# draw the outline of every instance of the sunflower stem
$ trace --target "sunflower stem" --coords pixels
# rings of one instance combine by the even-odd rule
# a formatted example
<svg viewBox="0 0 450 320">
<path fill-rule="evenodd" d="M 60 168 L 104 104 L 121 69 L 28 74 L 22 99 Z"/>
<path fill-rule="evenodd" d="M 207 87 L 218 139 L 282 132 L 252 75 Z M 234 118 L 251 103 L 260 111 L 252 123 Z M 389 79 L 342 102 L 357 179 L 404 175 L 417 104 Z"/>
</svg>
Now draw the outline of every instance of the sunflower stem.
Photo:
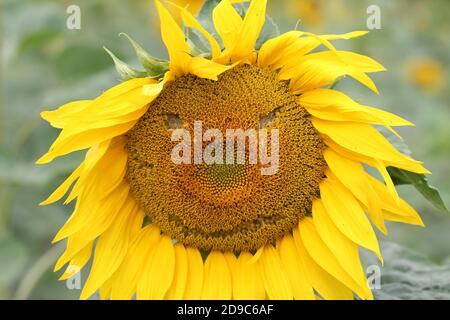
<svg viewBox="0 0 450 320">
<path fill-rule="evenodd" d="M 24 300 L 28 299 L 34 288 L 39 281 L 45 273 L 56 261 L 58 257 L 63 252 L 64 248 L 63 242 L 58 244 L 54 245 L 38 259 L 25 275 L 19 285 L 14 296 L 14 300 Z"/>
</svg>

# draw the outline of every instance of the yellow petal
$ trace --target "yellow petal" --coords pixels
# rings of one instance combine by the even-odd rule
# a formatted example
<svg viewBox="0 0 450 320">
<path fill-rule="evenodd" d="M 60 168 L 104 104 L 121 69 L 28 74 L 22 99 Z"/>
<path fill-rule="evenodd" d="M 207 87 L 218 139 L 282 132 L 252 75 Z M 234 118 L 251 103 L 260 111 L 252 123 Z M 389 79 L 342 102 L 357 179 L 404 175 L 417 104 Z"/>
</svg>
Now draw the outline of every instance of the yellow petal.
<svg viewBox="0 0 450 320">
<path fill-rule="evenodd" d="M 41 113 L 41 117 L 48 122 L 55 128 L 62 128 L 66 126 L 71 121 L 73 116 L 83 111 L 90 106 L 93 100 L 81 100 L 79 101 L 71 102 L 62 106 L 56 110 L 52 111 L 45 111 Z"/>
<path fill-rule="evenodd" d="M 150 79 L 146 79 L 146 84 L 160 90 L 154 90 L 154 95 L 144 95 L 142 91 L 142 81 L 138 82 L 141 86 L 131 88 L 127 86 L 114 93 L 106 94 L 112 99 L 107 99 L 101 96 L 97 99 L 86 109 L 76 117 L 73 117 L 69 123 L 64 128 L 47 153 L 37 161 L 38 164 L 49 163 L 55 158 L 76 151 L 85 149 L 122 135 L 131 129 L 142 115 L 147 111 L 149 105 L 157 96 L 162 88 L 162 84 L 156 84 Z M 118 97 L 114 95 L 120 93 Z M 128 91 L 123 92 L 126 88 Z"/>
<path fill-rule="evenodd" d="M 184 294 L 184 300 L 197 300 L 201 298 L 204 279 L 204 267 L 202 258 L 199 250 L 195 248 L 187 247 L 186 249 L 188 261 L 188 273 L 186 283 L 186 288 Z"/>
<path fill-rule="evenodd" d="M 166 236 L 162 236 L 151 251 L 147 257 L 147 261 L 137 284 L 136 298 L 140 300 L 162 300 L 170 287 L 174 278 L 175 264 L 175 250 L 171 239 Z"/>
<path fill-rule="evenodd" d="M 64 127 L 75 119 L 85 117 L 86 112 L 89 112 L 101 110 L 103 105 L 110 103 L 110 101 L 119 101 L 129 97 L 136 89 L 140 88 L 144 85 L 157 82 L 155 80 L 147 78 L 137 78 L 126 81 L 109 89 L 94 100 L 86 100 L 71 102 L 53 111 L 45 111 L 41 113 L 42 117 L 49 122 L 57 124 L 57 127 Z"/>
<path fill-rule="evenodd" d="M 199 31 L 202 36 L 209 42 L 211 49 L 213 59 L 217 58 L 221 53 L 221 49 L 219 45 L 212 35 L 205 29 L 189 11 L 182 7 L 173 3 L 170 4 L 173 6 L 180 12 L 182 20 L 187 28 L 193 28 Z"/>
<path fill-rule="evenodd" d="M 260 247 L 262 248 L 259 248 L 253 256 L 248 262 L 250 264 L 256 263 L 260 258 L 264 250 L 264 247 Z"/>
<path fill-rule="evenodd" d="M 374 252 L 382 261 L 378 241 L 370 223 L 361 207 L 350 191 L 343 186 L 339 181 L 330 179 L 328 178 L 320 184 L 321 199 L 329 216 L 341 232 L 346 235 L 349 239 L 362 246 Z"/>
<path fill-rule="evenodd" d="M 314 288 L 324 299 L 331 300 L 353 300 L 353 295 L 350 289 L 349 289 L 323 269 L 312 259 L 306 250 L 300 236 L 298 229 L 294 229 L 293 233 L 296 246 L 298 251 L 298 255 L 306 269 L 309 281 Z"/>
<path fill-rule="evenodd" d="M 227 262 L 228 267 L 230 271 L 232 287 L 233 287 L 236 275 L 237 269 L 237 258 L 233 252 L 230 252 L 228 251 L 224 253 L 224 256 Z M 232 298 L 230 299 L 235 299 L 232 293 Z M 233 289 L 232 292 L 233 294 Z"/>
<path fill-rule="evenodd" d="M 367 174 L 366 177 L 373 188 L 377 193 L 381 200 L 381 205 L 385 219 L 398 222 L 402 222 L 416 225 L 421 226 L 425 226 L 420 216 L 408 203 L 401 199 L 397 202 L 388 191 L 386 186 L 375 178 Z"/>
<path fill-rule="evenodd" d="M 377 161 L 377 159 L 357 153 L 345 148 L 338 144 L 327 136 L 322 134 L 322 139 L 327 146 L 334 151 L 340 155 L 351 160 L 364 163 L 375 168 L 376 168 L 380 165 Z M 394 163 L 385 160 L 381 162 L 385 166 L 392 166 L 397 167 L 413 172 L 419 171 L 420 172 L 430 172 L 424 168 L 420 162 L 418 163 L 414 161 L 404 162 L 402 164 Z"/>
<path fill-rule="evenodd" d="M 332 150 L 330 149 L 326 149 L 323 154 L 330 170 L 343 185 L 349 189 L 358 200 L 365 205 L 371 218 L 379 229 L 386 235 L 387 231 L 381 211 L 380 200 L 375 191 L 367 180 L 365 171 L 363 167 L 360 163 L 341 156 Z"/>
<path fill-rule="evenodd" d="M 315 295 L 312 286 L 309 282 L 306 270 L 299 257 L 294 240 L 291 235 L 286 235 L 281 240 L 278 248 L 281 259 L 285 268 L 290 281 L 293 292 L 293 295 L 296 300 L 315 300 Z"/>
<path fill-rule="evenodd" d="M 167 48 L 170 60 L 170 70 L 177 76 L 186 74 L 186 68 L 190 59 L 190 48 L 185 40 L 185 36 L 182 30 L 166 8 L 161 3 L 159 0 L 155 0 L 156 8 L 160 18 L 162 40 Z"/>
<path fill-rule="evenodd" d="M 144 85 L 154 83 L 155 80 L 147 78 L 138 78 L 126 81 L 108 90 L 94 100 L 86 100 L 71 102 L 53 111 L 45 111 L 41 113 L 42 117 L 54 126 L 58 128 L 63 128 L 67 126 L 78 119 L 86 117 L 88 113 L 89 113 L 93 110 L 97 111 L 102 109 L 101 106 L 106 104 L 108 108 L 111 101 L 119 101 L 128 98 L 129 94 Z"/>
<path fill-rule="evenodd" d="M 131 129 L 134 125 L 136 121 L 123 124 L 108 126 L 104 128 L 98 128 L 98 129 L 67 134 L 67 136 L 59 137 L 58 138 L 50 150 L 35 163 L 39 164 L 44 164 L 52 162 L 56 158 L 77 151 L 85 149 L 115 137 L 123 134 Z M 76 131 L 80 131 L 82 127 L 78 127 Z"/>
<path fill-rule="evenodd" d="M 306 33 L 297 31 L 292 31 L 268 41 L 262 46 L 259 56 L 263 55 L 262 66 L 271 66 L 271 69 L 275 70 L 290 64 L 295 64 L 300 61 L 301 57 L 309 53 L 318 47 L 323 44 L 330 48 L 328 40 L 349 39 L 361 36 L 367 33 L 363 31 L 357 31 L 339 35 L 334 34 L 330 35 L 314 35 L 310 33 Z M 302 34 L 307 36 L 299 38 Z M 267 48 L 263 47 L 267 44 Z"/>
<path fill-rule="evenodd" d="M 111 163 L 110 159 L 114 158 L 121 159 L 124 154 L 126 156 L 124 149 L 126 141 L 123 137 L 118 137 L 94 146 L 89 149 L 83 162 L 83 171 L 79 178 L 74 185 L 64 204 L 68 204 L 78 197 L 82 198 L 83 191 L 88 189 L 91 184 L 98 183 L 95 187 L 96 193 L 95 195 L 97 199 L 101 199 L 118 186 L 118 184 L 122 181 L 125 171 L 125 167 L 122 168 L 113 166 L 118 169 L 110 176 L 106 177 L 101 174 L 106 167 Z M 87 196 L 85 192 L 83 196 Z"/>
<path fill-rule="evenodd" d="M 215 251 L 209 252 L 209 254 L 205 262 L 204 275 L 203 287 L 202 294 L 202 299 L 211 300 L 227 300 L 231 299 L 232 293 L 231 273 L 226 260 L 224 256 L 221 252 Z"/>
<path fill-rule="evenodd" d="M 312 215 L 313 213 L 313 222 L 319 236 L 337 259 L 339 263 L 347 272 L 361 287 L 366 288 L 367 282 L 360 260 L 358 246 L 341 232 L 330 218 L 321 200 L 318 199 L 313 201 Z"/>
<path fill-rule="evenodd" d="M 233 274 L 233 298 L 237 300 L 261 300 L 265 299 L 265 291 L 262 278 L 260 272 L 258 263 L 254 263 L 252 264 L 248 263 L 253 257 L 251 253 L 246 252 L 242 252 L 237 260 L 235 268 L 235 272 Z"/>
<path fill-rule="evenodd" d="M 258 63 L 261 68 L 266 68 L 270 66 L 277 66 L 277 62 L 281 60 L 286 49 L 290 47 L 303 33 L 299 31 L 290 31 L 267 41 L 262 45 L 258 55 Z"/>
<path fill-rule="evenodd" d="M 69 177 L 54 191 L 46 200 L 40 203 L 41 206 L 48 205 L 53 203 L 61 199 L 67 192 L 74 181 L 78 179 L 84 168 L 84 164 L 83 163 L 73 171 Z"/>
<path fill-rule="evenodd" d="M 298 63 L 302 61 L 302 57 L 314 49 L 318 47 L 321 43 L 318 39 L 310 36 L 307 36 L 296 39 L 289 45 L 284 48 L 280 47 L 278 53 L 275 52 L 272 59 L 270 67 L 273 70 L 277 70 L 281 68 L 286 66 L 286 69 L 282 70 L 281 77 L 285 74 L 289 74 L 289 78 L 294 76 L 293 69 L 293 64 Z M 289 70 L 289 73 L 285 70 Z M 281 46 L 283 43 L 280 43 Z"/>
<path fill-rule="evenodd" d="M 304 107 L 314 116 L 320 119 L 327 120 L 336 121 L 359 122 L 369 124 L 375 124 L 382 125 L 388 128 L 392 126 L 412 126 L 412 123 L 388 112 L 379 109 L 361 105 L 354 101 L 346 95 L 338 91 L 322 88 L 306 92 L 299 97 L 299 103 Z"/>
<path fill-rule="evenodd" d="M 112 288 L 112 284 L 111 281 L 107 281 L 100 287 L 99 291 L 99 295 L 101 300 L 106 300 L 110 298 Z"/>
<path fill-rule="evenodd" d="M 107 205 L 103 207 L 94 214 L 88 215 L 87 224 L 80 226 L 82 224 L 68 225 L 68 229 L 61 229 L 65 232 L 69 232 L 67 246 L 66 250 L 58 261 L 58 265 L 63 265 L 69 261 L 90 242 L 92 241 L 104 232 L 114 221 L 119 213 L 119 210 L 124 202 L 128 194 L 128 186 L 124 186 L 117 195 L 114 193 L 110 194 L 112 198 L 116 197 L 116 200 L 107 201 Z M 65 233 L 58 233 L 57 238 L 64 237 Z M 74 230 L 73 228 L 82 228 L 78 230 Z M 85 217 L 88 212 L 83 212 Z M 68 222 L 69 224 L 71 222 L 70 218 Z"/>
<path fill-rule="evenodd" d="M 293 299 L 293 291 L 286 271 L 278 253 L 272 245 L 266 245 L 259 260 L 258 260 L 265 289 L 269 299 L 274 300 L 289 300 Z"/>
<path fill-rule="evenodd" d="M 147 78 L 135 78 L 121 83 L 109 89 L 99 96 L 94 102 L 95 105 L 99 105 L 109 100 L 116 99 L 123 99 L 124 97 L 128 97 L 129 93 L 137 89 L 142 87 L 143 85 L 156 83 L 157 81 L 153 79 Z"/>
<path fill-rule="evenodd" d="M 361 37 L 369 33 L 368 31 L 354 31 L 343 34 L 335 34 L 323 35 L 319 36 L 322 37 L 328 40 L 338 40 L 342 39 L 343 40 L 347 40 L 355 38 Z"/>
<path fill-rule="evenodd" d="M 111 225 L 99 238 L 96 245 L 94 258 L 88 278 L 81 294 L 81 299 L 87 299 L 110 278 L 120 265 L 125 257 L 130 245 L 132 237 L 135 236 L 132 232 L 141 227 L 144 217 L 141 211 L 137 209 L 137 204 L 130 195 L 121 209 L 119 214 Z"/>
<path fill-rule="evenodd" d="M 232 63 L 248 57 L 252 55 L 257 40 L 264 25 L 265 21 L 266 8 L 267 4 L 267 0 L 252 0 L 250 5 L 245 17 L 235 45 L 232 49 Z"/>
<path fill-rule="evenodd" d="M 71 202 L 79 196 L 80 196 L 83 190 L 88 183 L 92 183 L 92 179 L 96 173 L 95 167 L 96 168 L 100 161 L 107 152 L 112 150 L 116 144 L 125 143 L 125 141 L 113 139 L 94 146 L 89 149 L 83 162 L 83 169 L 78 179 L 74 185 L 72 189 L 64 203 L 67 204 Z M 117 186 L 114 184 L 102 191 L 111 191 L 113 186 Z M 103 198 L 106 194 L 99 194 L 99 198 Z"/>
<path fill-rule="evenodd" d="M 170 78 L 175 78 L 187 74 L 192 74 L 202 78 L 217 80 L 218 75 L 228 70 L 231 66 L 225 66 L 201 57 L 191 57 L 189 47 L 185 40 L 184 33 L 170 14 L 162 5 L 159 0 L 155 0 L 156 4 L 161 20 L 161 32 L 163 40 L 168 50 L 170 58 Z M 217 43 L 186 10 L 182 11 L 182 16 L 187 24 L 192 27 L 196 28 L 210 41 L 215 57 L 220 53 Z"/>
<path fill-rule="evenodd" d="M 78 253 L 74 255 L 62 276 L 58 279 L 63 281 L 68 279 L 73 276 L 77 273 L 81 271 L 81 270 L 86 264 L 89 260 L 92 254 L 92 250 L 94 241 L 90 241 L 83 249 L 81 249 Z M 54 269 L 55 272 L 59 270 L 65 263 L 65 261 L 63 264 L 59 258 Z"/>
<path fill-rule="evenodd" d="M 233 270 L 236 268 L 237 262 L 237 258 L 233 252 L 230 252 L 228 251 L 224 253 L 224 256 L 231 271 L 233 274 Z"/>
<path fill-rule="evenodd" d="M 195 57 L 190 60 L 188 73 L 196 75 L 199 77 L 216 81 L 218 80 L 218 76 L 224 72 L 234 67 L 234 65 L 226 66 L 204 58 L 200 57 Z"/>
<path fill-rule="evenodd" d="M 381 160 L 387 164 L 415 172 L 420 173 L 430 173 L 423 167 L 421 162 L 414 160 L 396 150 L 376 129 L 369 125 L 356 123 L 342 122 L 334 122 L 318 119 L 314 117 L 310 119 L 317 130 L 328 137 L 340 146 L 354 153 L 362 155 L 372 159 L 377 159 Z M 353 134 L 358 131 L 357 135 Z"/>
<path fill-rule="evenodd" d="M 173 300 L 182 300 L 184 295 L 188 274 L 188 257 L 186 249 L 183 244 L 177 243 L 174 248 L 175 250 L 175 273 L 173 281 L 166 295 L 166 299 Z"/>
<path fill-rule="evenodd" d="M 384 71 L 384 68 L 373 60 L 367 57 L 343 51 L 322 51 L 324 52 L 313 53 L 308 55 L 297 61 L 290 66 L 287 66 L 280 71 L 279 77 L 282 81 L 291 79 L 291 91 L 302 93 L 334 83 L 338 78 L 348 75 L 352 77 L 366 86 L 373 91 L 378 94 L 378 90 L 372 80 L 365 73 L 372 72 Z"/>
<path fill-rule="evenodd" d="M 359 54 L 349 51 L 338 51 L 339 58 L 345 63 L 349 65 L 355 66 L 359 70 L 369 73 L 386 71 L 386 68 L 379 63 L 373 59 L 367 56 Z"/>
<path fill-rule="evenodd" d="M 216 30 L 220 36 L 224 44 L 225 48 L 230 49 L 234 46 L 237 40 L 239 34 L 242 28 L 243 22 L 241 17 L 236 11 L 228 0 L 223 0 L 213 9 L 213 19 L 214 25 Z"/>
<path fill-rule="evenodd" d="M 165 83 L 165 81 L 160 81 L 159 83 L 149 84 L 142 86 L 142 94 L 143 96 L 154 97 L 158 96 L 161 91 L 163 90 Z"/>
<path fill-rule="evenodd" d="M 132 298 L 133 294 L 136 290 L 138 281 L 146 265 L 150 251 L 152 251 L 160 238 L 160 232 L 158 228 L 153 225 L 149 225 L 141 229 L 141 230 L 133 241 L 131 247 L 121 265 L 111 279 L 112 283 L 111 299 L 116 300 L 128 300 Z"/>
<path fill-rule="evenodd" d="M 54 238 L 54 242 L 58 241 L 76 232 L 86 225 L 91 223 L 91 227 L 96 227 L 95 221 L 109 220 L 108 216 L 113 217 L 115 212 L 120 208 L 128 193 L 129 187 L 127 183 L 123 182 L 127 161 L 127 153 L 119 149 L 110 151 L 97 165 L 96 173 L 83 189 L 82 193 L 77 202 L 76 208 L 71 217 Z"/>
<path fill-rule="evenodd" d="M 385 219 L 394 222 L 404 223 L 414 225 L 421 227 L 425 227 L 425 225 L 418 213 L 414 216 L 408 216 L 400 215 L 393 213 L 389 211 L 383 210 L 383 215 Z"/>
<path fill-rule="evenodd" d="M 341 265 L 335 256 L 319 235 L 311 218 L 305 217 L 299 224 L 299 234 L 306 250 L 315 262 L 331 275 L 362 298 L 367 299 L 372 299 L 373 297 L 368 286 L 365 278 L 359 278 L 357 283 Z M 360 263 L 358 259 L 357 263 Z"/>
<path fill-rule="evenodd" d="M 376 161 L 375 159 L 374 166 L 376 167 L 383 178 L 386 184 L 389 191 L 397 202 L 398 202 L 400 198 L 398 194 L 391 176 L 390 175 L 387 170 L 387 165 L 382 161 L 377 159 Z"/>
</svg>

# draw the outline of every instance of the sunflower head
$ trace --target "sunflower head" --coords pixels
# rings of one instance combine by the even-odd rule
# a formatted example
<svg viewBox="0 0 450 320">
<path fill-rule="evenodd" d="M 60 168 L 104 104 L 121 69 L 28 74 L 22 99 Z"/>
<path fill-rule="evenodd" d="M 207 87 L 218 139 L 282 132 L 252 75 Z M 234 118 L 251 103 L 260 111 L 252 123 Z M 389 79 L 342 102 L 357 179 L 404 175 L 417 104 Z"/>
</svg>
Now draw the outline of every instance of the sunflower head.
<svg viewBox="0 0 450 320">
<path fill-rule="evenodd" d="M 412 125 L 408 121 L 379 109 L 362 105 L 330 87 L 339 79 L 348 75 L 378 94 L 369 73 L 385 70 L 380 64 L 366 56 L 336 49 L 329 41 L 363 36 L 366 32 L 320 36 L 295 30 L 284 33 L 265 41 L 261 31 L 265 24 L 266 0 L 254 0 L 237 8 L 228 0 L 222 0 L 214 9 L 209 1 L 201 13 L 213 22 L 215 33 L 208 32 L 188 10 L 171 2 L 168 6 L 178 14 L 185 29 L 195 33 L 209 50 L 201 53 L 162 3 L 155 0 L 160 19 L 162 38 L 168 50 L 169 60 L 155 59 L 129 37 L 145 70 L 132 69 L 113 55 L 117 69 L 126 80 L 95 99 L 69 103 L 56 110 L 42 113 L 43 118 L 62 131 L 49 150 L 38 162 L 45 163 L 72 152 L 88 149 L 85 160 L 43 204 L 50 204 L 60 199 L 70 190 L 66 203 L 76 200 L 74 213 L 55 237 L 55 242 L 67 238 L 67 249 L 57 262 L 56 271 L 65 265 L 82 267 L 89 261 L 95 241 L 95 252 L 90 273 L 81 296 L 86 299 L 99 289 L 102 298 L 121 299 L 135 296 L 139 299 L 293 299 L 333 299 L 372 298 L 359 258 L 359 246 L 371 250 L 382 259 L 372 223 L 383 233 L 387 233 L 386 220 L 422 225 L 419 215 L 398 195 L 387 168 L 396 168 L 420 174 L 428 173 L 421 163 L 396 150 L 373 125 L 382 126 L 396 134 L 392 127 Z M 367 173 L 363 163 L 380 171 L 383 182 Z M 264 175 L 271 166 L 277 170 Z M 71 277 L 67 270 L 61 279 Z"/>
<path fill-rule="evenodd" d="M 309 120 L 309 114 L 296 100 L 296 96 L 290 93 L 287 82 L 277 80 L 275 72 L 250 65 L 242 65 L 225 72 L 215 81 L 190 75 L 183 76 L 170 83 L 152 103 L 148 111 L 127 134 L 128 141 L 126 146 L 129 156 L 126 178 L 136 199 L 155 223 L 160 227 L 162 232 L 185 244 L 206 250 L 243 251 L 255 251 L 267 243 L 273 243 L 296 226 L 301 218 L 311 211 L 312 201 L 319 193 L 319 183 L 323 178 L 326 164 L 322 154 L 325 146 Z M 220 160 L 209 164 L 192 160 L 182 165 L 173 162 L 171 155 L 176 144 L 170 139 L 176 129 L 187 130 L 190 137 L 194 137 L 195 123 L 201 120 L 203 130 L 217 130 L 224 133 L 232 129 L 247 132 L 245 144 L 250 148 L 239 148 L 233 134 L 232 162 L 225 145 L 219 146 Z M 275 128 L 279 131 L 279 148 L 270 152 L 278 154 L 280 167 L 274 175 L 261 175 L 261 162 L 252 164 L 250 160 L 251 142 L 260 138 L 260 131 Z M 237 163 L 239 151 L 243 152 L 243 163 Z M 208 143 L 201 140 L 201 148 L 208 148 Z M 193 146 L 188 145 L 189 154 L 194 154 Z"/>
</svg>

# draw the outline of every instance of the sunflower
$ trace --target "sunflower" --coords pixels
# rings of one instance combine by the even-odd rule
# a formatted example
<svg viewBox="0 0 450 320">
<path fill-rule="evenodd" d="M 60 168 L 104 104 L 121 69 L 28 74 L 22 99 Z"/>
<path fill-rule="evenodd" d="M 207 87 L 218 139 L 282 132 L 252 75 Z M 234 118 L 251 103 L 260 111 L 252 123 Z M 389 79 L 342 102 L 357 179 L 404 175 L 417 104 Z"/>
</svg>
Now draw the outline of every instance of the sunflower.
<svg viewBox="0 0 450 320">
<path fill-rule="evenodd" d="M 323 19 L 321 10 L 323 5 L 319 0 L 307 0 L 303 1 L 293 0 L 288 0 L 285 4 L 285 9 L 286 13 L 296 19 L 300 19 L 301 22 L 308 26 L 318 28 L 322 27 L 323 23 Z"/>
<path fill-rule="evenodd" d="M 427 92 L 432 93 L 439 93 L 446 84 L 445 71 L 444 67 L 440 61 L 434 58 L 430 57 L 424 57 L 422 58 L 415 58 L 410 60 L 407 64 L 407 70 L 406 74 L 407 76 L 415 86 Z"/>
<path fill-rule="evenodd" d="M 421 163 L 397 151 L 373 125 L 383 126 L 395 133 L 393 126 L 411 126 L 410 122 L 385 111 L 359 104 L 346 95 L 330 87 L 338 79 L 348 75 L 377 93 L 376 86 L 367 74 L 386 70 L 369 57 L 350 52 L 337 50 L 329 41 L 363 36 L 366 32 L 319 36 L 299 31 L 291 31 L 272 38 L 255 49 L 266 15 L 266 0 L 252 0 L 243 18 L 227 0 L 221 1 L 213 10 L 212 17 L 220 42 L 203 28 L 193 15 L 182 7 L 169 5 L 179 11 L 185 26 L 196 30 L 209 44 L 211 53 L 195 56 L 179 24 L 174 20 L 166 7 L 156 0 L 156 6 L 160 17 L 162 38 L 170 57 L 167 70 L 158 77 L 139 77 L 128 80 L 105 92 L 95 99 L 69 103 L 54 111 L 43 112 L 41 116 L 53 126 L 62 130 L 46 154 L 38 160 L 39 165 L 49 163 L 56 158 L 76 151 L 88 149 L 84 160 L 42 205 L 54 203 L 68 193 L 65 203 L 76 202 L 73 214 L 57 234 L 53 241 L 67 240 L 66 250 L 56 263 L 55 270 L 68 266 L 61 279 L 69 278 L 74 267 L 82 268 L 93 257 L 90 272 L 81 294 L 82 299 L 88 298 L 98 290 L 102 299 L 250 299 L 373 299 L 360 261 L 359 247 L 370 250 L 382 260 L 376 234 L 370 221 L 383 233 L 387 233 L 386 220 L 423 226 L 421 218 L 397 193 L 386 167 L 395 167 L 418 173 L 429 173 Z M 205 128 L 277 128 L 280 134 L 279 171 L 274 175 L 261 175 L 257 165 L 174 164 L 169 156 L 174 145 L 170 134 L 181 128 L 192 132 L 195 120 L 201 120 Z M 378 170 L 385 183 L 367 173 L 363 163 Z"/>
</svg>

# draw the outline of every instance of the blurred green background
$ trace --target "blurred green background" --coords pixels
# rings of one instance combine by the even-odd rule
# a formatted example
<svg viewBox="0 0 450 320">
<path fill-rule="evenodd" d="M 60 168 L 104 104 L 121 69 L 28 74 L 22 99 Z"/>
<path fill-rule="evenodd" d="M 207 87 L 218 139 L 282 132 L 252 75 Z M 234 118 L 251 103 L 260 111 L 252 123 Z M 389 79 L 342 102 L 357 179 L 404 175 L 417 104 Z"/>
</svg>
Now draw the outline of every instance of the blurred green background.
<svg viewBox="0 0 450 320">
<path fill-rule="evenodd" d="M 34 161 L 45 152 L 58 133 L 39 118 L 39 113 L 73 100 L 92 98 L 120 81 L 109 56 L 101 48 L 106 46 L 127 62 L 137 65 L 137 60 L 127 41 L 117 35 L 125 31 L 156 56 L 165 57 L 166 53 L 161 43 L 155 11 L 152 0 L 76 0 L 70 1 L 52 0 L 1 0 L 0 15 L 1 36 L 0 123 L 0 298 L 67 299 L 78 298 L 80 290 L 67 290 L 66 283 L 57 281 L 58 275 L 52 272 L 53 262 L 61 250 L 61 246 L 51 247 L 50 241 L 69 215 L 72 208 L 58 204 L 47 207 L 38 206 L 77 164 L 83 154 L 77 154 L 58 160 L 51 166 L 35 166 Z M 421 0 L 295 0 L 289 1 L 269 0 L 269 13 L 279 25 L 281 31 L 293 29 L 297 22 L 300 29 L 318 33 L 339 33 L 366 29 L 367 7 L 374 4 L 381 8 L 382 29 L 372 31 L 368 36 L 352 41 L 336 43 L 339 48 L 350 49 L 373 57 L 386 66 L 389 72 L 373 76 L 381 92 L 381 97 L 376 96 L 351 80 L 342 81 L 338 87 L 366 104 L 380 107 L 398 114 L 414 122 L 416 127 L 399 129 L 417 159 L 423 160 L 434 174 L 429 178 L 432 184 L 439 187 L 445 203 L 450 204 L 450 92 L 449 87 L 450 53 L 450 3 L 446 0 L 425 1 Z M 390 239 L 421 254 L 437 264 L 448 264 L 450 260 L 450 216 L 438 212 L 410 187 L 401 187 L 400 192 L 422 215 L 427 225 L 426 229 L 389 223 Z M 67 7 L 73 3 L 81 7 L 81 30 L 70 30 L 66 27 Z"/>
</svg>

